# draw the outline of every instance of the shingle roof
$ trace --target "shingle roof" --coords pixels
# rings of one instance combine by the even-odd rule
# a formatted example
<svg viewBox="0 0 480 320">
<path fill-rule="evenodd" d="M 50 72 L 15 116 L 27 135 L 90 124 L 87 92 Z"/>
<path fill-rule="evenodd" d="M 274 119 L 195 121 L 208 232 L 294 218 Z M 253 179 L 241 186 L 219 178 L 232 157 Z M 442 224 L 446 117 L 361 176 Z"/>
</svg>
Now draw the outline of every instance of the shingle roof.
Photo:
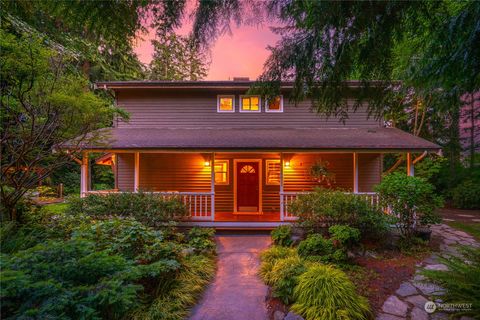
<svg viewBox="0 0 480 320">
<path fill-rule="evenodd" d="M 298 128 L 248 129 L 175 129 L 136 128 L 129 129 L 111 128 L 102 130 L 103 139 L 93 145 L 83 146 L 87 149 L 159 149 L 224 150 L 328 150 L 336 149 L 353 150 L 383 150 L 440 151 L 440 146 L 395 128 L 310 128 L 302 129 Z"/>
</svg>

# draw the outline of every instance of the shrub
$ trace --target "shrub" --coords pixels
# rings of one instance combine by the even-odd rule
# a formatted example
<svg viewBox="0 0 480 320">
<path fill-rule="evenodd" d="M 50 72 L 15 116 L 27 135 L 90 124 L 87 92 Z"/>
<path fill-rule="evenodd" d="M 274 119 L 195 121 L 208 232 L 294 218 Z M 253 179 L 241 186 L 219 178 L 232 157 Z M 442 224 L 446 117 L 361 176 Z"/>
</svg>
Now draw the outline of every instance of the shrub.
<svg viewBox="0 0 480 320">
<path fill-rule="evenodd" d="M 314 192 L 297 196 L 299 197 L 291 204 L 289 208 L 298 218 L 297 224 L 311 232 L 319 232 L 324 228 L 340 224 L 359 228 L 363 237 L 374 237 L 383 235 L 388 228 L 388 221 L 386 215 L 371 206 L 367 201 L 356 195 L 341 191 L 321 188 L 316 188 Z"/>
<path fill-rule="evenodd" d="M 272 240 L 275 245 L 284 246 L 290 246 L 292 243 L 292 230 L 290 225 L 281 225 L 283 226 L 279 226 L 272 230 L 271 235 Z"/>
<path fill-rule="evenodd" d="M 348 248 L 353 246 L 353 245 L 357 244 L 360 239 L 360 232 L 358 229 L 343 225 L 336 225 L 329 228 L 329 232 L 331 237 L 331 239 L 339 241 L 342 245 Z"/>
<path fill-rule="evenodd" d="M 154 227 L 161 227 L 170 221 L 180 218 L 188 213 L 185 205 L 176 198 L 164 199 L 161 195 L 149 193 L 114 193 L 103 195 L 97 195 L 93 194 L 83 198 L 69 198 L 70 205 L 68 212 L 74 215 L 82 214 L 99 219 L 105 218 L 111 216 L 134 217 L 139 221 L 147 225 Z"/>
<path fill-rule="evenodd" d="M 276 260 L 268 277 L 265 277 L 265 282 L 273 288 L 273 296 L 281 299 L 285 304 L 289 304 L 293 302 L 293 291 L 298 282 L 298 278 L 302 273 L 306 271 L 306 263 L 297 256 L 292 256 L 282 259 Z"/>
<path fill-rule="evenodd" d="M 354 286 L 345 273 L 333 267 L 319 264 L 314 264 L 308 268 L 306 272 L 299 276 L 298 283 L 294 290 L 295 303 L 292 305 L 291 310 L 301 315 L 307 320 L 326 320 L 349 319 L 355 320 L 367 319 L 371 316 L 369 306 L 367 300 L 363 297 L 357 294 Z"/>
<path fill-rule="evenodd" d="M 472 303 L 471 310 L 465 310 L 456 316 L 463 316 L 477 317 L 480 313 L 480 248 L 475 248 L 465 247 L 460 250 L 464 257 L 459 257 L 451 256 L 447 258 L 440 258 L 440 262 L 448 267 L 448 271 L 430 270 L 425 270 L 422 272 L 431 282 L 435 283 L 445 289 L 445 293 L 441 295 L 441 299 L 446 303 Z"/>
<path fill-rule="evenodd" d="M 261 264 L 259 273 L 262 278 L 267 282 L 274 265 L 277 260 L 287 258 L 287 257 L 298 256 L 297 250 L 291 248 L 279 246 L 273 246 L 268 249 L 262 252 L 260 258 L 261 256 Z"/>
<path fill-rule="evenodd" d="M 51 241 L 17 253 L 8 258 L 3 257 L 2 275 L 0 278 L 2 290 L 2 317 L 50 319 L 57 318 L 85 318 L 98 319 L 103 318 L 120 319 L 124 313 L 138 305 L 138 295 L 143 287 L 126 280 L 125 275 L 131 271 L 132 264 L 123 257 L 116 255 L 111 255 L 105 251 L 95 251 L 94 243 L 83 240 L 72 240 L 64 242 Z"/>
<path fill-rule="evenodd" d="M 434 187 L 423 179 L 399 173 L 394 173 L 385 177 L 381 183 L 374 188 L 379 193 L 381 206 L 389 207 L 393 214 L 397 217 L 398 221 L 397 225 L 403 237 L 408 240 L 413 237 L 416 218 L 420 218 L 419 222 L 429 223 L 436 222 L 439 218 L 434 211 L 443 204 L 443 199 L 435 193 Z"/>
<path fill-rule="evenodd" d="M 332 240 L 324 238 L 321 234 L 311 234 L 304 240 L 299 243 L 298 250 L 299 255 L 303 257 L 314 256 L 324 256 L 331 255 L 335 249 Z"/>
<path fill-rule="evenodd" d="M 452 197 L 453 203 L 456 208 L 467 209 L 480 209 L 480 181 L 469 180 L 465 180 L 454 188 L 452 191 Z"/>
<path fill-rule="evenodd" d="M 216 246 L 214 238 L 215 230 L 212 228 L 208 228 L 194 227 L 189 231 L 188 236 L 188 244 L 192 247 L 199 251 L 206 252 L 212 252 Z"/>
</svg>

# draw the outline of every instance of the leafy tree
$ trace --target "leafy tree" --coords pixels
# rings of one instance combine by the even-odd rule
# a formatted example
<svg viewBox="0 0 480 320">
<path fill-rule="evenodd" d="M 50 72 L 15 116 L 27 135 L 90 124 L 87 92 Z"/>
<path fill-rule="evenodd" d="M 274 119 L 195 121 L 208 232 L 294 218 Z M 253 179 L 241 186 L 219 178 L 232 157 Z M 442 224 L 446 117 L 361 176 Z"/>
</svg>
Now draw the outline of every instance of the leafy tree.
<svg viewBox="0 0 480 320">
<path fill-rule="evenodd" d="M 125 116 L 110 101 L 100 98 L 90 91 L 87 79 L 71 68 L 67 57 L 44 46 L 43 39 L 27 35 L 18 37 L 0 28 L 0 65 L 1 87 L 0 100 L 2 112 L 0 116 L 1 130 L 1 171 L 0 190 L 2 215 L 15 221 L 20 218 L 16 211 L 16 206 L 28 190 L 32 188 L 58 168 L 71 161 L 71 156 L 99 137 L 100 133 L 94 131 L 110 124 L 115 115 Z M 70 140 L 71 150 L 70 154 L 60 147 Z"/>
<path fill-rule="evenodd" d="M 152 43 L 154 46 L 154 56 L 149 66 L 149 78 L 153 80 L 199 80 L 203 78 L 207 75 L 208 68 L 207 55 L 204 51 L 189 38 L 172 33 L 170 34 L 158 34 L 158 40 L 153 40 Z"/>
</svg>

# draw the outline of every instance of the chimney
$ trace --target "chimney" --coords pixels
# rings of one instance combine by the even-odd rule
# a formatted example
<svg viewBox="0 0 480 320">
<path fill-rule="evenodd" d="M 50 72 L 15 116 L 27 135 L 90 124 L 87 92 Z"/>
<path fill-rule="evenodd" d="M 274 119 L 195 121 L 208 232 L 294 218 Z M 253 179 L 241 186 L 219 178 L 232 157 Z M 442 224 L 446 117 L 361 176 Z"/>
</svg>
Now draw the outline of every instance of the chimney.
<svg viewBox="0 0 480 320">
<path fill-rule="evenodd" d="M 233 81 L 240 82 L 246 82 L 250 81 L 249 77 L 233 77 Z"/>
</svg>

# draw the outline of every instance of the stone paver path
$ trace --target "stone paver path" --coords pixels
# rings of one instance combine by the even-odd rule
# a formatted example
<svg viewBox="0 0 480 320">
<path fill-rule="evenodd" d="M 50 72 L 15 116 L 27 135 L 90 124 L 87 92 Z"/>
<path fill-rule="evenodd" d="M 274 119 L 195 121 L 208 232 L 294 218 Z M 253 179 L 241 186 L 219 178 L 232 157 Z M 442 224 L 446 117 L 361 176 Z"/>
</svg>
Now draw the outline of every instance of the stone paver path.
<svg viewBox="0 0 480 320">
<path fill-rule="evenodd" d="M 268 288 L 257 275 L 260 263 L 258 254 L 270 245 L 270 235 L 224 235 L 216 237 L 218 258 L 217 271 L 214 281 L 207 289 L 201 300 L 193 309 L 190 316 L 191 320 L 264 320 L 268 317 L 265 302 Z"/>
<path fill-rule="evenodd" d="M 436 312 L 432 314 L 428 314 L 424 308 L 426 302 L 431 300 L 432 294 L 441 294 L 443 289 L 433 284 L 423 282 L 424 277 L 418 273 L 421 268 L 437 270 L 447 270 L 446 266 L 438 262 L 438 254 L 434 254 L 418 264 L 416 276 L 409 281 L 402 283 L 398 290 L 384 302 L 381 313 L 377 316 L 377 320 L 403 320 L 407 319 L 416 320 L 427 320 L 448 319 L 448 314 L 441 312 Z M 458 255 L 456 247 L 458 245 L 480 246 L 480 244 L 474 240 L 474 238 L 465 232 L 456 230 L 444 224 L 432 226 L 432 236 L 440 237 L 442 241 L 439 254 L 443 255 L 447 254 Z"/>
</svg>

